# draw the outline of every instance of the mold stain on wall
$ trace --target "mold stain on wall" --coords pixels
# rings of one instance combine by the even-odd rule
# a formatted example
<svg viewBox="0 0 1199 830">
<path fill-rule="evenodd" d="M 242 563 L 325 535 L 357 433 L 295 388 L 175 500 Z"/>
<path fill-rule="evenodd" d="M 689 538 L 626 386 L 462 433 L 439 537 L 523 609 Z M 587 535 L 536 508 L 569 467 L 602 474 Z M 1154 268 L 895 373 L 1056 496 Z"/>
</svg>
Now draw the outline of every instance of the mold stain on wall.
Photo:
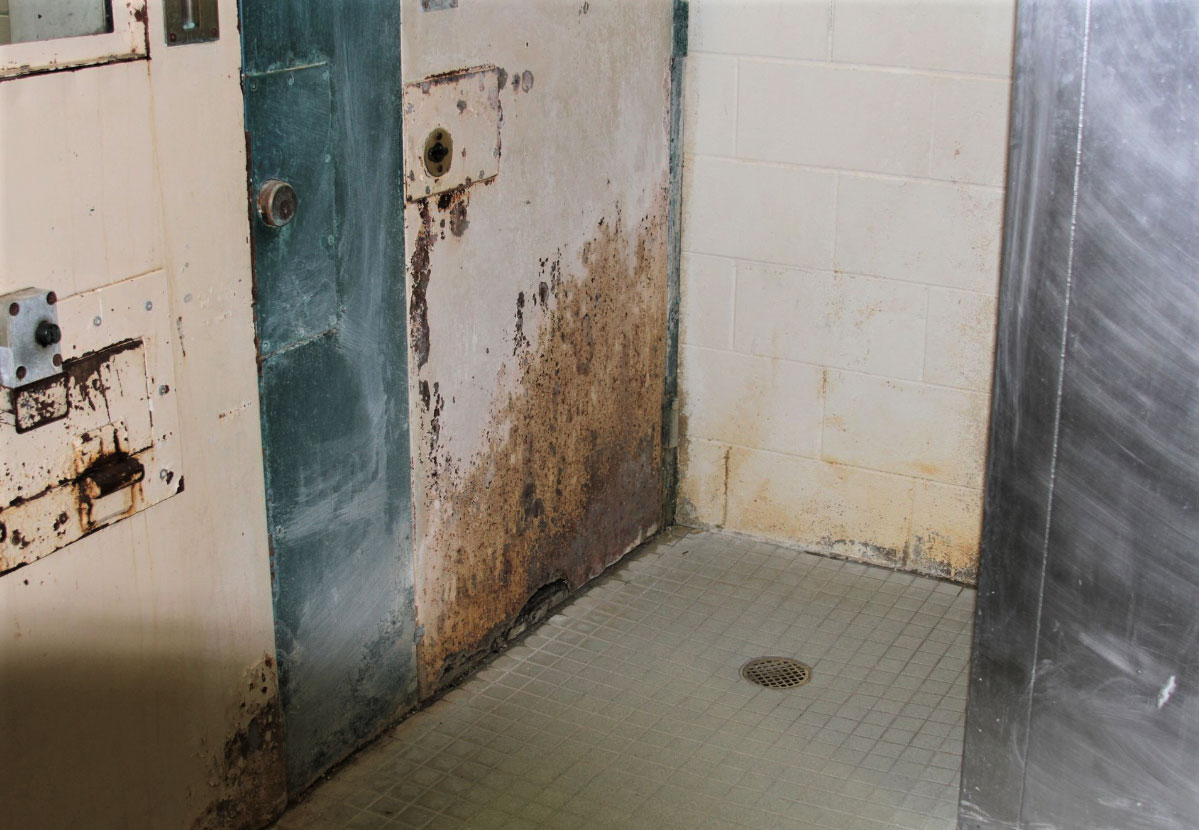
<svg viewBox="0 0 1199 830">
<path fill-rule="evenodd" d="M 535 262 L 535 272 L 512 298 L 510 353 L 489 412 L 480 450 L 467 459 L 456 458 L 442 440 L 440 420 L 448 402 L 435 378 L 418 377 L 415 440 L 428 476 L 422 506 L 427 519 L 416 599 L 420 637 L 418 648 L 421 695 L 429 696 L 475 665 L 491 649 L 499 646 L 657 529 L 662 519 L 660 499 L 662 383 L 664 366 L 667 262 L 665 188 L 644 216 L 629 217 L 615 204 L 573 258 L 557 251 Z M 423 367 L 437 340 L 427 324 L 430 249 L 451 234 L 469 237 L 469 191 L 459 191 L 422 202 L 417 242 L 410 257 L 412 342 L 415 365 Z"/>
<path fill-rule="evenodd" d="M 239 705 L 229 715 L 230 733 L 222 747 L 204 750 L 210 771 L 208 783 L 212 794 L 209 805 L 192 825 L 192 830 L 229 830 L 236 828 L 255 830 L 268 824 L 284 807 L 287 799 L 277 672 L 273 657 L 266 654 L 258 664 L 248 669 L 243 679 Z"/>
</svg>

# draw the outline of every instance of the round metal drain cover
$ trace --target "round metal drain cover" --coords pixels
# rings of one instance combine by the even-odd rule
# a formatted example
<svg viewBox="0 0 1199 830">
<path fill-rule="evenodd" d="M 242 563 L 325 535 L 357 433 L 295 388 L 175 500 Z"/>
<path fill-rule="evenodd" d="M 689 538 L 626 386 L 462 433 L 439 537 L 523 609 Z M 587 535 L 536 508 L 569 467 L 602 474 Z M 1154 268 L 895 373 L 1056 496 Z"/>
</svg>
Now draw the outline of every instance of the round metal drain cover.
<svg viewBox="0 0 1199 830">
<path fill-rule="evenodd" d="M 741 675 L 746 679 L 761 686 L 774 689 L 784 689 L 802 686 L 808 683 L 811 677 L 811 668 L 805 664 L 791 658 L 769 656 L 752 659 L 741 668 Z"/>
</svg>

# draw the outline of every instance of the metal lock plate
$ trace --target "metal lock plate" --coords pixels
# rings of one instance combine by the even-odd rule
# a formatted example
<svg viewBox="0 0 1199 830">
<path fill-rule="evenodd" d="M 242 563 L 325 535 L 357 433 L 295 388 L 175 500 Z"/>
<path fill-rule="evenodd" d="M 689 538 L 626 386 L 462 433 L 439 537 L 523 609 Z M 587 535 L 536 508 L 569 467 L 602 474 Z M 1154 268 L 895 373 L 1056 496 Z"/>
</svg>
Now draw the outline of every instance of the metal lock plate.
<svg viewBox="0 0 1199 830">
<path fill-rule="evenodd" d="M 220 30 L 219 25 L 218 0 L 164 0 L 164 14 L 167 45 L 173 46 L 214 41 L 219 39 Z"/>
<path fill-rule="evenodd" d="M 500 118 L 498 68 L 488 65 L 432 77 L 407 85 L 404 91 L 405 180 L 407 201 L 414 201 L 492 178 L 498 174 L 500 154 L 499 122 Z"/>
<path fill-rule="evenodd" d="M 160 271 L 62 299 L 56 305 L 63 326 L 62 367 L 57 374 L 17 389 L 0 388 L 0 573 L 41 558 L 89 534 L 183 491 L 172 341 L 174 334 L 165 274 Z"/>
<path fill-rule="evenodd" d="M 35 287 L 0 296 L 0 386 L 16 389 L 61 373 L 61 332 L 58 325 L 57 300 L 54 292 Z"/>
</svg>

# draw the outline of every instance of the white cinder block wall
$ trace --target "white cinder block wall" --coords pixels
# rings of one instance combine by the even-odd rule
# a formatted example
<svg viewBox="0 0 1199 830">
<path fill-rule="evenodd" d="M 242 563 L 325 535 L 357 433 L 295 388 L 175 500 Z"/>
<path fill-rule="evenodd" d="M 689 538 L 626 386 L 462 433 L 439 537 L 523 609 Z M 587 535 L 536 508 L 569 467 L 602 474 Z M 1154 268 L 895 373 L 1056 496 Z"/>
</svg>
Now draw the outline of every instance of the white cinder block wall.
<svg viewBox="0 0 1199 830">
<path fill-rule="evenodd" d="M 682 283 L 682 385 L 684 401 L 680 519 L 973 582 L 975 576 L 988 416 L 1004 182 L 1014 0 L 692 0 L 685 99 L 684 248 Z"/>
</svg>

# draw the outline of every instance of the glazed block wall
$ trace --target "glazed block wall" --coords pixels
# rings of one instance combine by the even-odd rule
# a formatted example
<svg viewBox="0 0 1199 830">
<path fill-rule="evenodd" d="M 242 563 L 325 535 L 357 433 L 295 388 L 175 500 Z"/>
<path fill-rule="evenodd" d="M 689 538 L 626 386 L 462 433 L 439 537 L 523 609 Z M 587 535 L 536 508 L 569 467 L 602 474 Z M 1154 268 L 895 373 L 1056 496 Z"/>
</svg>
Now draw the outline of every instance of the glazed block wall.
<svg viewBox="0 0 1199 830">
<path fill-rule="evenodd" d="M 686 94 L 681 346 L 683 404 L 680 516 L 684 522 L 727 529 L 972 582 L 976 566 L 993 350 L 1006 151 L 1013 15 L 1013 0 L 795 0 L 772 2 L 692 0 Z"/>
</svg>

